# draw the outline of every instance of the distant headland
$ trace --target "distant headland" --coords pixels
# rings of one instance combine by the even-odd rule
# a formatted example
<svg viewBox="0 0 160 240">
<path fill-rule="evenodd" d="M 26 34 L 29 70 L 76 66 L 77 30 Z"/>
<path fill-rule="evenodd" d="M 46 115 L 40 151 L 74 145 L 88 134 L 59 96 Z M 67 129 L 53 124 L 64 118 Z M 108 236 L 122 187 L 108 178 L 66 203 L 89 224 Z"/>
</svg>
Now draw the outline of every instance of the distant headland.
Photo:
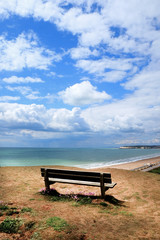
<svg viewBox="0 0 160 240">
<path fill-rule="evenodd" d="M 121 146 L 120 149 L 160 149 L 160 145 L 135 145 L 133 146 Z"/>
</svg>

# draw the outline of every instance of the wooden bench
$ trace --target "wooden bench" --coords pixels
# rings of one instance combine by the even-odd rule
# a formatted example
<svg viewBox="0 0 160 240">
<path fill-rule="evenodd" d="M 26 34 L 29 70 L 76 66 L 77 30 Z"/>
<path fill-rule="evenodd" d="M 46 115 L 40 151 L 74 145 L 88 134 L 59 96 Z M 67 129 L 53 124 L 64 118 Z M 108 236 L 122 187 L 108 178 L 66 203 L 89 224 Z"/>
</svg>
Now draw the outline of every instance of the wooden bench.
<svg viewBox="0 0 160 240">
<path fill-rule="evenodd" d="M 89 186 L 100 187 L 101 191 L 101 196 L 104 200 L 105 196 L 105 190 L 106 192 L 109 188 L 113 188 L 117 183 L 112 183 L 111 174 L 109 173 L 94 172 L 84 171 L 71 170 L 48 168 L 41 168 L 41 176 L 44 177 L 45 184 L 46 190 L 50 190 L 50 185 L 56 183 L 65 183 L 70 184 L 85 185 Z"/>
</svg>

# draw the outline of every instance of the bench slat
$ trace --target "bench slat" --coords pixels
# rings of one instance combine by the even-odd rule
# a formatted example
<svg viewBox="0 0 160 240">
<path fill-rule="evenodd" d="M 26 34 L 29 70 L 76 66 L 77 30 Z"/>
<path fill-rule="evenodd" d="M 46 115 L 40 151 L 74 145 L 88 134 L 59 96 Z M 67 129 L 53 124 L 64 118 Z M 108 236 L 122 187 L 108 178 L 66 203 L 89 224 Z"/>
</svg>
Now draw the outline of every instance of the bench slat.
<svg viewBox="0 0 160 240">
<path fill-rule="evenodd" d="M 71 184 L 84 185 L 93 186 L 100 187 L 100 182 L 95 182 L 85 181 L 81 181 L 66 179 L 53 178 L 49 178 L 49 181 L 55 183 L 53 182 L 62 183 Z M 113 188 L 116 184 L 117 183 L 113 183 L 109 184 L 105 183 L 104 186 L 109 188 Z"/>
<path fill-rule="evenodd" d="M 100 180 L 100 173 L 98 172 L 93 172 L 75 171 L 68 170 L 50 169 L 46 169 L 47 171 L 47 176 L 50 177 L 65 179 L 78 180 L 83 181 L 99 182 Z M 112 182 L 111 178 L 111 174 L 109 173 L 103 173 L 104 178 L 104 182 L 106 183 L 110 183 Z M 45 174 L 45 168 L 41 169 L 41 174 L 43 178 Z"/>
<path fill-rule="evenodd" d="M 111 183 L 109 184 L 104 184 L 104 186 L 108 188 L 112 188 L 118 184 L 116 183 Z"/>
<path fill-rule="evenodd" d="M 76 175 L 72 174 L 74 175 L 69 174 L 71 175 L 65 174 L 60 174 L 52 173 L 52 175 L 49 171 L 48 173 L 48 177 L 58 178 L 63 179 L 78 180 L 83 181 L 100 182 L 100 175 L 99 177 L 95 176 L 97 177 L 90 176 Z M 106 178 L 105 177 L 104 182 L 111 183 L 111 178 Z"/>
<path fill-rule="evenodd" d="M 100 176 L 100 173 L 98 172 L 80 171 L 76 170 L 67 170 L 63 169 L 65 170 L 59 169 L 45 168 L 41 168 L 41 175 L 44 176 L 45 169 L 46 170 L 48 170 L 48 173 L 52 173 L 63 174 L 67 174 L 71 175 L 69 174 L 76 175 L 91 176 L 96 176 L 94 177 L 98 176 L 96 177 Z M 109 173 L 105 173 L 105 177 L 111 177 L 111 174 Z"/>
<path fill-rule="evenodd" d="M 45 186 L 48 191 L 50 189 L 50 185 L 56 183 L 64 183 L 69 184 L 84 185 L 91 186 L 100 187 L 101 191 L 101 196 L 104 200 L 105 196 L 105 191 L 109 189 L 109 188 L 113 188 L 116 184 L 117 183 L 112 183 L 111 175 L 110 173 L 106 173 L 86 171 L 71 170 L 61 169 L 45 168 L 41 168 L 41 174 L 43 178 L 44 176 Z"/>
</svg>

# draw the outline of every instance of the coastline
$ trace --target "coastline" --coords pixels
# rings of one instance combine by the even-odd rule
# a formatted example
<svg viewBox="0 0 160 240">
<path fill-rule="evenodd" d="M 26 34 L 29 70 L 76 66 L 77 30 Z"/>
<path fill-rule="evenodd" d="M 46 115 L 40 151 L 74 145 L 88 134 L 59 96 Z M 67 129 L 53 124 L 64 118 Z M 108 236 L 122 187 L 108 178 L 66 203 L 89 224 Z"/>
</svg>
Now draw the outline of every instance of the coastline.
<svg viewBox="0 0 160 240">
<path fill-rule="evenodd" d="M 123 169 L 126 170 L 133 170 L 137 168 L 140 168 L 144 166 L 148 166 L 148 167 L 153 164 L 156 168 L 157 165 L 157 168 L 160 163 L 160 156 L 158 157 L 150 158 L 148 159 L 140 160 L 133 162 L 125 163 L 117 164 L 109 166 L 109 168 Z"/>
<path fill-rule="evenodd" d="M 117 149 L 108 148 L 110 149 L 82 149 L 60 149 L 62 148 L 54 149 L 48 149 L 16 148 L 9 148 L 8 150 L 0 149 L 0 167 L 4 167 L 6 166 L 10 167 L 15 166 L 43 166 L 41 165 L 50 166 L 59 166 L 75 167 L 79 168 L 88 169 L 111 168 L 115 167 L 120 168 L 127 166 L 131 166 L 132 162 L 135 166 L 138 162 L 142 163 L 144 159 L 147 163 L 153 158 L 160 157 L 160 150 L 152 150 L 148 149 L 144 150 L 143 149 L 135 150 L 134 149 L 130 150 L 126 150 L 115 148 Z M 137 166 L 132 167 L 136 168 Z"/>
<path fill-rule="evenodd" d="M 48 165 L 42 164 L 44 165 L 28 166 L 1 166 L 0 168 L 36 168 L 45 167 L 56 168 L 73 169 L 82 169 L 86 171 L 98 170 L 105 171 L 109 171 L 106 169 L 114 169 L 131 170 L 140 170 L 144 168 L 147 169 L 152 167 L 154 168 L 158 168 L 160 165 L 160 156 L 156 157 L 146 159 L 140 160 L 139 160 L 132 162 L 120 163 L 111 165 L 99 166 L 91 168 L 85 168 L 82 166 L 58 165 Z"/>
</svg>

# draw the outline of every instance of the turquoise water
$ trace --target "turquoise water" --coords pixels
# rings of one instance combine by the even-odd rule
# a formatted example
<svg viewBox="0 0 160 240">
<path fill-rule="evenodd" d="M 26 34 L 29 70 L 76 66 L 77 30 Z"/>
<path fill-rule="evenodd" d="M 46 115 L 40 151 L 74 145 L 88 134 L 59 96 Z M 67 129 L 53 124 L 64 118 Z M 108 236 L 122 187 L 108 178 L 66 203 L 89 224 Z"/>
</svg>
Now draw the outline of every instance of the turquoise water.
<svg viewBox="0 0 160 240">
<path fill-rule="evenodd" d="M 80 149 L 70 148 L 0 148 L 0 166 L 32 166 L 53 165 L 74 166 L 78 167 L 91 168 L 100 167 L 129 162 L 133 162 L 133 161 L 145 159 L 153 157 L 160 156 L 160 149 L 121 149 L 117 148 L 95 149 L 88 149 L 84 148 Z"/>
</svg>

